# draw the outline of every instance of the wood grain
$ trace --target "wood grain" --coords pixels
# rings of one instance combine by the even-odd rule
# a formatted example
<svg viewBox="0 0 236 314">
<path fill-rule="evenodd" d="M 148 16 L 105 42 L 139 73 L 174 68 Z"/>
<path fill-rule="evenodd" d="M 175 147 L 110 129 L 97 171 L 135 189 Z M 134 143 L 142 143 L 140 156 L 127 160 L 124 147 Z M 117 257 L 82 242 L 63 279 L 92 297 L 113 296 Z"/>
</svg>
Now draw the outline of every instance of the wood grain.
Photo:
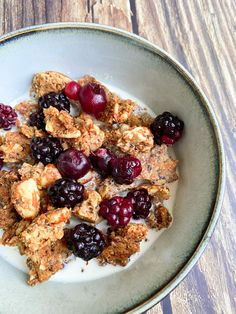
<svg viewBox="0 0 236 314">
<path fill-rule="evenodd" d="M 236 2 L 232 0 L 126 0 L 35 0 L 0 0 L 0 35 L 22 27 L 41 23 L 65 21 L 94 22 L 115 26 L 138 34 L 165 49 L 186 67 L 198 82 L 210 100 L 217 115 L 222 131 L 226 152 L 228 170 L 226 192 L 221 217 L 215 232 L 203 256 L 188 276 L 170 295 L 148 312 L 154 314 L 160 313 L 171 314 L 194 313 L 199 314 L 224 313 L 228 314 L 236 313 L 236 255 L 235 251 L 236 243 L 236 213 L 234 209 L 236 202 L 236 197 L 233 188 L 236 183 L 235 175 L 236 147 L 236 88 L 235 66 L 236 62 Z"/>
</svg>

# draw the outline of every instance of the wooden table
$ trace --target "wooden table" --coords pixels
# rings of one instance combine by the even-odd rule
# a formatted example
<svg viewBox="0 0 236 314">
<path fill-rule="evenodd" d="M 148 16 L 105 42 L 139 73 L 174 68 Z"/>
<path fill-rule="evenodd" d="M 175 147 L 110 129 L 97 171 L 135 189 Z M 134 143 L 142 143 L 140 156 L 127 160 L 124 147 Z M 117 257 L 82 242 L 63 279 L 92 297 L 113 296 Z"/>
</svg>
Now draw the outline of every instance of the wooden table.
<svg viewBox="0 0 236 314">
<path fill-rule="evenodd" d="M 236 73 L 235 69 L 236 59 L 236 2 L 232 0 L 104 0 L 97 1 L 90 0 L 0 0 L 0 34 L 30 25 L 52 22 L 69 21 L 102 23 L 124 29 L 140 35 L 163 48 L 184 65 L 195 78 L 211 101 L 218 118 L 223 134 L 227 159 L 228 172 L 225 197 L 221 217 L 214 234 L 204 254 L 198 263 L 184 281 L 168 296 L 147 313 L 174 313 L 178 314 L 187 313 L 205 314 L 218 313 L 236 313 L 236 209 L 236 195 L 233 191 L 236 181 L 235 177 L 236 145 Z"/>
</svg>

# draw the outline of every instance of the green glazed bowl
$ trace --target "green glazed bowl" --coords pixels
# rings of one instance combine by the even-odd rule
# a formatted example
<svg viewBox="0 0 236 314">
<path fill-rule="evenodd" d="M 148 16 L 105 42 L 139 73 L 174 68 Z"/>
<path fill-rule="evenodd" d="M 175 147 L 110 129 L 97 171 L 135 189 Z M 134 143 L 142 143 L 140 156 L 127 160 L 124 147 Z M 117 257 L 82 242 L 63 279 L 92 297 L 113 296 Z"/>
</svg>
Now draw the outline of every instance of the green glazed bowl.
<svg viewBox="0 0 236 314">
<path fill-rule="evenodd" d="M 1 71 L 0 102 L 10 103 L 29 91 L 30 82 L 34 73 L 47 70 L 55 70 L 76 78 L 88 74 L 145 104 L 157 114 L 167 111 L 174 112 L 185 121 L 185 135 L 175 147 L 175 152 L 179 162 L 180 179 L 173 205 L 173 224 L 171 228 L 162 233 L 156 241 L 128 267 L 112 271 L 103 276 L 98 276 L 101 267 L 95 267 L 89 278 L 85 271 L 83 280 L 52 280 L 32 288 L 26 285 L 26 274 L 9 263 L 2 257 L 0 249 L 0 276 L 2 284 L 0 290 L 0 313 L 4 314 L 79 313 L 141 313 L 161 300 L 180 283 L 201 256 L 213 231 L 220 213 L 224 188 L 224 155 L 222 142 L 217 121 L 209 102 L 190 74 L 176 61 L 160 48 L 139 37 L 120 30 L 95 24 L 61 23 L 29 27 L 0 37 L 0 67 Z"/>
</svg>

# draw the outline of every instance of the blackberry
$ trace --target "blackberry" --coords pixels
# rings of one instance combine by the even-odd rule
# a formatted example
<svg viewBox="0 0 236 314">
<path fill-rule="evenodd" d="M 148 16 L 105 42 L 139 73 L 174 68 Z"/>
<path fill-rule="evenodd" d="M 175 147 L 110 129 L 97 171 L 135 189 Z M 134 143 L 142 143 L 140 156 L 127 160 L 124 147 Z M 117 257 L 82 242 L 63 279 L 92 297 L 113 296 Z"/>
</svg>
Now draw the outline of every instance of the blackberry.
<svg viewBox="0 0 236 314">
<path fill-rule="evenodd" d="M 168 145 L 172 145 L 182 137 L 182 135 L 184 127 L 184 122 L 177 117 L 178 116 L 174 116 L 169 112 L 165 112 L 162 114 L 157 116 L 151 125 L 150 128 L 154 136 L 154 141 L 155 139 L 156 144 L 160 145 L 163 143 Z"/>
<path fill-rule="evenodd" d="M 151 206 L 152 206 L 151 198 L 146 189 L 142 188 L 143 189 L 138 189 L 130 192 L 127 194 L 127 198 L 130 199 L 133 205 L 134 209 L 133 218 L 136 219 L 145 218 L 149 215 Z"/>
<path fill-rule="evenodd" d="M 125 157 L 121 157 L 110 161 L 111 166 L 112 170 L 111 174 L 116 182 L 119 184 L 131 184 L 137 176 L 141 173 L 142 169 L 141 162 L 136 158 L 131 156 L 127 156 Z"/>
<path fill-rule="evenodd" d="M 50 186 L 48 190 L 48 193 L 50 197 L 52 205 L 56 207 L 67 207 L 71 208 L 82 201 L 83 200 L 84 190 L 84 186 L 81 184 L 72 179 L 60 179 L 56 181 L 54 185 Z"/>
<path fill-rule="evenodd" d="M 63 177 L 68 177 L 73 179 L 77 179 L 81 178 L 87 174 L 91 167 L 89 159 L 86 156 L 82 151 L 78 151 L 78 150 L 74 148 L 70 148 L 61 153 L 57 161 L 57 167 L 59 171 Z"/>
<path fill-rule="evenodd" d="M 118 196 L 117 196 L 110 199 L 106 199 L 101 202 L 100 207 L 99 214 L 104 218 L 107 220 L 108 224 L 115 228 L 118 227 L 123 227 L 128 224 L 132 216 L 133 212 L 133 207 L 132 203 L 130 199 Z"/>
<path fill-rule="evenodd" d="M 59 93 L 51 92 L 39 98 L 38 102 L 41 107 L 44 108 L 48 108 L 51 106 L 52 106 L 58 109 L 59 111 L 64 110 L 68 112 L 69 114 L 70 110 L 70 102 L 66 95 L 63 92 Z"/>
<path fill-rule="evenodd" d="M 96 257 L 101 254 L 106 244 L 104 236 L 101 231 L 96 228 L 85 223 L 81 223 L 76 226 L 72 229 L 68 229 L 65 233 L 65 237 L 67 244 L 68 248 L 73 252 L 75 256 L 79 257 L 86 261 Z"/>
<path fill-rule="evenodd" d="M 0 128 L 2 128 L 5 130 L 9 130 L 16 124 L 17 116 L 17 115 L 15 111 L 11 106 L 7 106 L 3 104 L 0 103 Z"/>
<path fill-rule="evenodd" d="M 44 122 L 45 117 L 42 109 L 40 109 L 32 113 L 31 114 L 29 117 L 29 124 L 30 126 L 34 126 L 41 130 L 45 131 L 45 120 Z"/>
<path fill-rule="evenodd" d="M 30 147 L 32 156 L 38 161 L 42 162 L 45 165 L 51 163 L 53 163 L 63 150 L 63 149 L 59 140 L 55 138 L 51 137 L 34 137 L 31 141 Z"/>
</svg>

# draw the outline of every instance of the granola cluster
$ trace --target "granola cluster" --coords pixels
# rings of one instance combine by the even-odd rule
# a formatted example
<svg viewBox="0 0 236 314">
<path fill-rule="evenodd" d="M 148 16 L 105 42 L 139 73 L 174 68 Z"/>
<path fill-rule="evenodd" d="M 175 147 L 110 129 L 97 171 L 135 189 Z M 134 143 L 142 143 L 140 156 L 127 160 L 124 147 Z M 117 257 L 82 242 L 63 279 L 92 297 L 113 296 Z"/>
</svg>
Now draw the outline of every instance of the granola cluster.
<svg viewBox="0 0 236 314">
<path fill-rule="evenodd" d="M 90 83 L 90 89 L 96 90 L 98 85 L 105 91 L 106 108 L 95 117 L 91 114 L 81 111 L 79 98 L 70 102 L 76 109 L 77 114 L 72 114 L 52 104 L 40 109 L 38 102 L 39 98 L 52 92 L 57 93 L 63 93 L 66 85 L 72 80 L 65 75 L 57 72 L 49 71 L 41 73 L 37 73 L 32 80 L 31 93 L 33 100 L 21 102 L 15 108 L 21 118 L 16 124 L 16 131 L 6 131 L 0 143 L 0 150 L 3 161 L 8 170 L 0 170 L 0 226 L 4 231 L 1 241 L 2 245 L 17 246 L 21 255 L 26 255 L 29 272 L 29 286 L 48 280 L 51 276 L 64 267 L 66 261 L 71 252 L 66 232 L 71 217 L 79 222 L 83 221 L 92 226 L 95 230 L 103 220 L 100 204 L 112 198 L 120 205 L 119 210 L 123 210 L 119 227 L 115 228 L 109 216 L 114 216 L 115 211 L 110 200 L 107 214 L 109 227 L 103 239 L 106 244 L 101 254 L 89 252 L 89 256 L 96 256 L 100 265 L 108 264 L 126 266 L 131 256 L 140 250 L 140 243 L 147 238 L 149 229 L 154 228 L 158 230 L 169 227 L 173 218 L 162 203 L 170 197 L 170 191 L 166 184 L 179 179 L 176 172 L 177 162 L 168 155 L 168 149 L 165 144 L 156 145 L 150 126 L 154 119 L 131 100 L 121 98 L 113 93 L 91 76 L 85 76 L 76 82 L 82 87 Z M 135 160 L 139 161 L 140 172 L 132 172 L 130 184 L 117 183 L 116 177 L 112 175 L 115 165 L 104 159 L 107 173 L 103 176 L 91 167 L 85 176 L 77 177 L 62 174 L 58 166 L 56 156 L 53 163 L 41 162 L 37 155 L 32 153 L 32 139 L 46 138 L 58 140 L 63 150 L 73 149 L 85 155 L 88 160 L 91 154 L 95 154 L 101 148 L 109 149 L 116 156 L 120 158 L 132 156 L 132 160 L 122 165 L 119 175 L 125 176 L 125 171 L 130 172 L 129 166 Z M 132 219 L 132 212 L 127 216 L 122 203 L 132 209 L 135 204 L 125 199 L 128 192 L 145 188 L 151 200 L 149 215 L 140 222 Z M 74 206 L 60 207 L 56 208 L 52 205 L 48 191 L 54 185 L 58 187 L 56 197 L 67 198 L 56 202 L 59 204 L 74 198 L 78 185 L 83 185 L 81 201 Z M 39 129 L 28 122 L 32 113 L 39 111 L 44 120 L 45 129 Z M 80 165 L 72 158 L 64 160 L 66 169 L 76 167 L 78 173 Z M 66 190 L 60 195 L 62 184 L 66 185 Z M 42 147 L 43 154 L 47 155 L 47 147 Z M 82 227 L 75 230 L 83 230 L 85 235 L 86 230 Z M 94 237 L 95 246 L 99 246 Z M 91 228 L 90 237 L 94 234 Z M 101 159 L 97 162 L 101 167 Z M 70 162 L 70 168 L 66 163 Z"/>
</svg>

